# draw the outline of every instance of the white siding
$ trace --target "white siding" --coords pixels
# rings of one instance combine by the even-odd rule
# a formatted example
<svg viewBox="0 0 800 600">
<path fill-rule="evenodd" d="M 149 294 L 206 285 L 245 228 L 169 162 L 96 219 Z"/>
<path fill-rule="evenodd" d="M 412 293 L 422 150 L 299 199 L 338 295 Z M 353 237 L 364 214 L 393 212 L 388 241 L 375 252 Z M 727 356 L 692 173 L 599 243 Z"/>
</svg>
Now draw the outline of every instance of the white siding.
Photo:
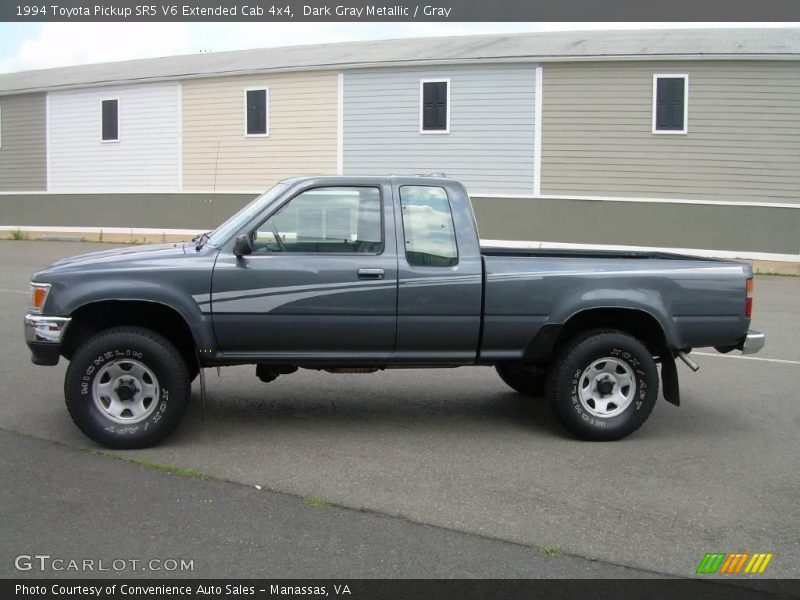
<svg viewBox="0 0 800 600">
<path fill-rule="evenodd" d="M 49 94 L 49 190 L 59 192 L 79 191 L 110 192 L 164 190 L 177 190 L 180 186 L 180 155 L 181 149 L 180 114 L 180 88 L 178 83 L 120 86 L 53 92 Z M 112 98 L 119 98 L 119 142 L 101 142 L 101 101 Z"/>
</svg>

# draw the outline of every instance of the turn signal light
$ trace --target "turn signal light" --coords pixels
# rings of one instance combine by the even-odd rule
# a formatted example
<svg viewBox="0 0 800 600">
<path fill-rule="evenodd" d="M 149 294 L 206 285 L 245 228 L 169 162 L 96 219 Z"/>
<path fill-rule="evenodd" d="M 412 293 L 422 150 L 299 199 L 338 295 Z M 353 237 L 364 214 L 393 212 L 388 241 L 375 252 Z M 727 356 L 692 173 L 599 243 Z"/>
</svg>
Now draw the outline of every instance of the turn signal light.
<svg viewBox="0 0 800 600">
<path fill-rule="evenodd" d="M 31 312 L 41 313 L 48 295 L 50 288 L 50 284 L 43 284 L 31 283 Z"/>
<path fill-rule="evenodd" d="M 746 293 L 745 316 L 749 320 L 751 317 L 753 304 L 753 300 L 754 282 L 753 278 L 748 278 L 746 284 Z"/>
</svg>

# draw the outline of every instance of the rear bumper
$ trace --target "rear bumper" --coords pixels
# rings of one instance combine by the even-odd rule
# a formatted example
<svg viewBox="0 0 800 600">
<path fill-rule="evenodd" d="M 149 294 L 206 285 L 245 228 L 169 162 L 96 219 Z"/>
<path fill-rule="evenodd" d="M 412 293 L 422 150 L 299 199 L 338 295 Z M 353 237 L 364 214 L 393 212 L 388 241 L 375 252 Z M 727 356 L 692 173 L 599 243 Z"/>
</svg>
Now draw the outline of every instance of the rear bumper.
<svg viewBox="0 0 800 600">
<path fill-rule="evenodd" d="M 50 366 L 58 364 L 62 338 L 71 319 L 66 317 L 55 317 L 27 314 L 24 321 L 25 337 L 28 346 L 32 353 L 31 359 L 34 364 Z"/>
<path fill-rule="evenodd" d="M 742 352 L 744 354 L 754 354 L 760 351 L 765 346 L 765 333 L 752 330 L 749 330 L 742 340 L 738 347 Z"/>
</svg>

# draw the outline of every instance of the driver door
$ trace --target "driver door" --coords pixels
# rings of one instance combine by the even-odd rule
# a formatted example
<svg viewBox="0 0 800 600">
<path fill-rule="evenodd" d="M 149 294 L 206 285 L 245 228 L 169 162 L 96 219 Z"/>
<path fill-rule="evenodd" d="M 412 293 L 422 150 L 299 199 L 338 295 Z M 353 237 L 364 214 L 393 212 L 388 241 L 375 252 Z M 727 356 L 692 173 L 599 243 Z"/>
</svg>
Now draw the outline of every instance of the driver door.
<svg viewBox="0 0 800 600">
<path fill-rule="evenodd" d="M 215 332 L 222 351 L 228 353 L 333 357 L 344 353 L 354 360 L 384 357 L 392 353 L 396 336 L 397 260 L 394 221 L 390 191 L 380 186 L 314 187 L 298 193 L 252 231 L 253 254 L 240 257 L 229 254 L 220 254 L 214 269 L 211 302 Z"/>
</svg>

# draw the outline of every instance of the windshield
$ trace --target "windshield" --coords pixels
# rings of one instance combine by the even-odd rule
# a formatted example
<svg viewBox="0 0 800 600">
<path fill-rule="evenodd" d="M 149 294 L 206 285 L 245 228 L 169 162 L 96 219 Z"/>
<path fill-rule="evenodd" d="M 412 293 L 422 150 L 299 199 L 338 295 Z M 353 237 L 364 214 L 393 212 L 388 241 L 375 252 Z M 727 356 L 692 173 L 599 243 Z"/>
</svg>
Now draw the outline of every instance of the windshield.
<svg viewBox="0 0 800 600">
<path fill-rule="evenodd" d="M 278 183 L 268 191 L 255 199 L 223 223 L 212 232 L 208 238 L 208 244 L 215 246 L 219 246 L 229 239 L 230 237 L 257 214 L 266 206 L 287 189 L 288 185 L 283 183 Z"/>
</svg>

